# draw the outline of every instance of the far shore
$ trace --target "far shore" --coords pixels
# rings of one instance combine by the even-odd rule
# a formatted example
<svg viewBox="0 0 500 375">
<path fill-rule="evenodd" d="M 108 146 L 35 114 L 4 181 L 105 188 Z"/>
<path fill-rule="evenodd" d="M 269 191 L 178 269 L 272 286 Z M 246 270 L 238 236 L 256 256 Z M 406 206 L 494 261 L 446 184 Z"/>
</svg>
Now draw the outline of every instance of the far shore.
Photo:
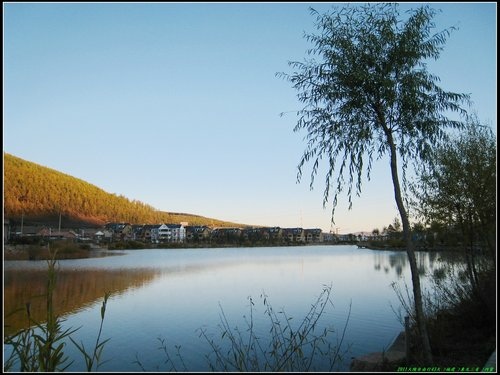
<svg viewBox="0 0 500 375">
<path fill-rule="evenodd" d="M 15 260 L 46 260 L 50 259 L 50 255 L 46 246 L 22 245 L 13 245 L 8 244 L 4 245 L 3 258 L 4 261 Z M 79 259 L 99 257 L 109 255 L 107 248 L 93 246 L 89 249 L 83 249 L 59 252 L 57 258 L 60 259 Z M 34 249 L 36 254 L 32 254 Z"/>
<path fill-rule="evenodd" d="M 405 247 L 376 246 L 372 246 L 367 244 L 351 243 L 326 243 L 302 244 L 298 243 L 288 244 L 263 244 L 259 245 L 237 244 L 208 244 L 184 243 L 182 244 L 169 244 L 165 246 L 152 245 L 144 247 L 143 249 L 157 248 L 160 249 L 188 249 L 211 248 L 242 247 L 276 247 L 299 246 L 326 246 L 347 245 L 358 246 L 359 249 L 364 249 L 380 251 L 406 251 Z M 46 246 L 26 245 L 18 245 L 4 244 L 3 261 L 16 260 L 46 260 L 50 258 L 49 252 Z M 100 246 L 95 244 L 91 244 L 85 249 L 77 249 L 73 248 L 69 251 L 59 251 L 57 259 L 79 259 L 92 258 L 116 255 L 112 250 L 142 250 L 139 248 L 114 247 Z M 416 247 L 416 251 L 436 252 L 437 251 L 453 251 L 458 249 L 447 247 Z"/>
</svg>

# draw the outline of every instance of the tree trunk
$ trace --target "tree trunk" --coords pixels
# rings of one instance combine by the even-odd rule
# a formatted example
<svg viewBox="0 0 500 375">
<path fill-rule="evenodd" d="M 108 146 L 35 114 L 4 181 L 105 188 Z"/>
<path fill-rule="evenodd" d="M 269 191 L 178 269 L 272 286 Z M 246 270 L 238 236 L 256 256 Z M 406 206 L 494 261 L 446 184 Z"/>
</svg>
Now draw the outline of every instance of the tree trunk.
<svg viewBox="0 0 500 375">
<path fill-rule="evenodd" d="M 407 213 L 403 202 L 399 180 L 397 166 L 397 156 L 396 147 L 390 130 L 386 128 L 386 134 L 390 148 L 390 164 L 396 202 L 401 218 L 405 240 L 407 248 L 407 252 L 411 273 L 416 317 L 416 321 L 418 329 L 419 337 L 422 346 L 425 365 L 432 365 L 432 354 L 423 307 L 422 295 L 414 247 L 411 236 L 411 230 Z"/>
</svg>

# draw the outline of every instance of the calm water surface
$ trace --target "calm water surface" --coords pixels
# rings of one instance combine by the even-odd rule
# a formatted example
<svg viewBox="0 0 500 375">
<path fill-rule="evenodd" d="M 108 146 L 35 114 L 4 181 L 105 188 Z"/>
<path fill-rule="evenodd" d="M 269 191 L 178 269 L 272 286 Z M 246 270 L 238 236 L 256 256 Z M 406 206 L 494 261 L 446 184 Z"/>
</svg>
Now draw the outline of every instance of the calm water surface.
<svg viewBox="0 0 500 375">
<path fill-rule="evenodd" d="M 72 336 L 78 342 L 83 342 L 86 348 L 92 348 L 98 333 L 102 300 L 105 291 L 113 292 L 108 301 L 102 339 L 111 338 L 104 348 L 102 371 L 141 371 L 141 367 L 134 362 L 138 359 L 146 371 L 170 370 L 164 363 L 165 357 L 160 348 L 158 338 L 165 339 L 168 350 L 178 369 L 182 369 L 175 347 L 180 345 L 180 353 L 189 371 L 209 371 L 206 357 L 211 351 L 207 341 L 200 337 L 200 328 L 221 344 L 220 316 L 223 311 L 231 327 L 237 327 L 243 332 L 248 328 L 244 318 L 250 315 L 250 296 L 255 304 L 253 315 L 255 328 L 260 337 L 265 337 L 270 327 L 261 297 L 264 293 L 275 311 L 284 310 L 292 322 L 300 323 L 320 294 L 325 285 L 331 285 L 333 306 L 327 308 L 320 322 L 324 327 L 332 325 L 336 332 L 329 336 L 333 344 L 337 342 L 349 318 L 342 349 L 347 352 L 346 359 L 335 368 L 347 372 L 352 357 L 386 349 L 403 328 L 395 312 L 401 307 L 392 286 L 392 282 L 412 284 L 405 252 L 379 251 L 360 249 L 354 246 L 302 246 L 298 247 L 200 249 L 158 249 L 115 251 L 122 256 L 74 260 L 60 260 L 56 308 L 66 319 L 62 327 L 82 327 Z M 43 290 L 46 261 L 5 261 L 4 302 L 5 314 L 21 306 Z M 436 253 L 416 253 L 419 267 L 423 275 L 440 266 L 440 255 Z M 65 351 L 75 361 L 69 371 L 85 370 L 83 359 L 70 342 Z M 14 317 L 5 321 L 15 327 L 18 323 Z M 318 362 L 315 370 L 322 371 L 327 370 Z M 425 276 L 422 281 L 424 288 L 427 282 Z"/>
</svg>

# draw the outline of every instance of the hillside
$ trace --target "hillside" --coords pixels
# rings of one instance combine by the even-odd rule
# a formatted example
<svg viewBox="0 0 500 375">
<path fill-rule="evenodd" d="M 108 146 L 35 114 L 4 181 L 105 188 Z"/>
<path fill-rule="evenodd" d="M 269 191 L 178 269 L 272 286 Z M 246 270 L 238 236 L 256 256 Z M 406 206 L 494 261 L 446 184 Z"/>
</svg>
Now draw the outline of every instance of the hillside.
<svg viewBox="0 0 500 375">
<path fill-rule="evenodd" d="M 109 193 L 93 185 L 82 180 L 46 167 L 22 159 L 4 152 L 4 217 L 13 220 L 19 220 L 23 214 L 25 222 L 42 223 L 54 223 L 58 221 L 60 212 L 64 220 L 65 226 L 91 226 L 102 225 L 108 222 L 127 222 L 133 224 L 176 223 L 187 222 L 191 225 L 227 226 L 240 226 L 237 224 L 186 213 L 175 213 L 159 211 L 146 203 Z"/>
</svg>

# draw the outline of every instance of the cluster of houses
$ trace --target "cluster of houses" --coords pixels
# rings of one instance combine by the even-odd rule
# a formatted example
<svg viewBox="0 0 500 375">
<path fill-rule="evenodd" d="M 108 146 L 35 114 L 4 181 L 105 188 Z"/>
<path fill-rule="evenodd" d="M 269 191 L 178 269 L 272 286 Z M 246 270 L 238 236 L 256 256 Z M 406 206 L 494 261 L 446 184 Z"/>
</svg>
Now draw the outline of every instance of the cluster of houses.
<svg viewBox="0 0 500 375">
<path fill-rule="evenodd" d="M 7 241 L 14 238 L 35 238 L 56 240 L 61 239 L 98 243 L 107 243 L 121 241 L 137 241 L 154 244 L 167 243 L 201 242 L 230 243 L 245 241 L 279 243 L 283 242 L 294 243 L 319 243 L 339 241 L 343 239 L 331 233 L 325 233 L 320 229 L 287 228 L 273 227 L 247 227 L 243 228 L 229 227 L 212 228 L 208 226 L 191 226 L 187 223 L 175 224 L 135 225 L 127 223 L 108 223 L 103 228 L 90 228 L 75 230 L 59 230 L 46 227 L 26 226 L 19 228 L 18 226 L 7 228 L 8 237 L 3 239 Z"/>
<path fill-rule="evenodd" d="M 334 240 L 333 235 L 328 233 L 323 233 L 321 229 L 286 228 L 274 227 L 248 227 L 244 228 L 228 227 L 212 228 L 208 226 L 191 226 L 186 223 L 176 224 L 138 225 L 133 225 L 126 223 L 109 223 L 103 229 L 98 231 L 93 234 L 94 238 L 97 242 L 104 241 L 139 241 L 147 243 L 172 243 L 195 242 L 212 242 L 223 243 L 239 241 L 247 241 L 256 242 L 260 241 L 271 242 L 282 242 L 280 241 L 303 243 L 320 243 Z"/>
</svg>

